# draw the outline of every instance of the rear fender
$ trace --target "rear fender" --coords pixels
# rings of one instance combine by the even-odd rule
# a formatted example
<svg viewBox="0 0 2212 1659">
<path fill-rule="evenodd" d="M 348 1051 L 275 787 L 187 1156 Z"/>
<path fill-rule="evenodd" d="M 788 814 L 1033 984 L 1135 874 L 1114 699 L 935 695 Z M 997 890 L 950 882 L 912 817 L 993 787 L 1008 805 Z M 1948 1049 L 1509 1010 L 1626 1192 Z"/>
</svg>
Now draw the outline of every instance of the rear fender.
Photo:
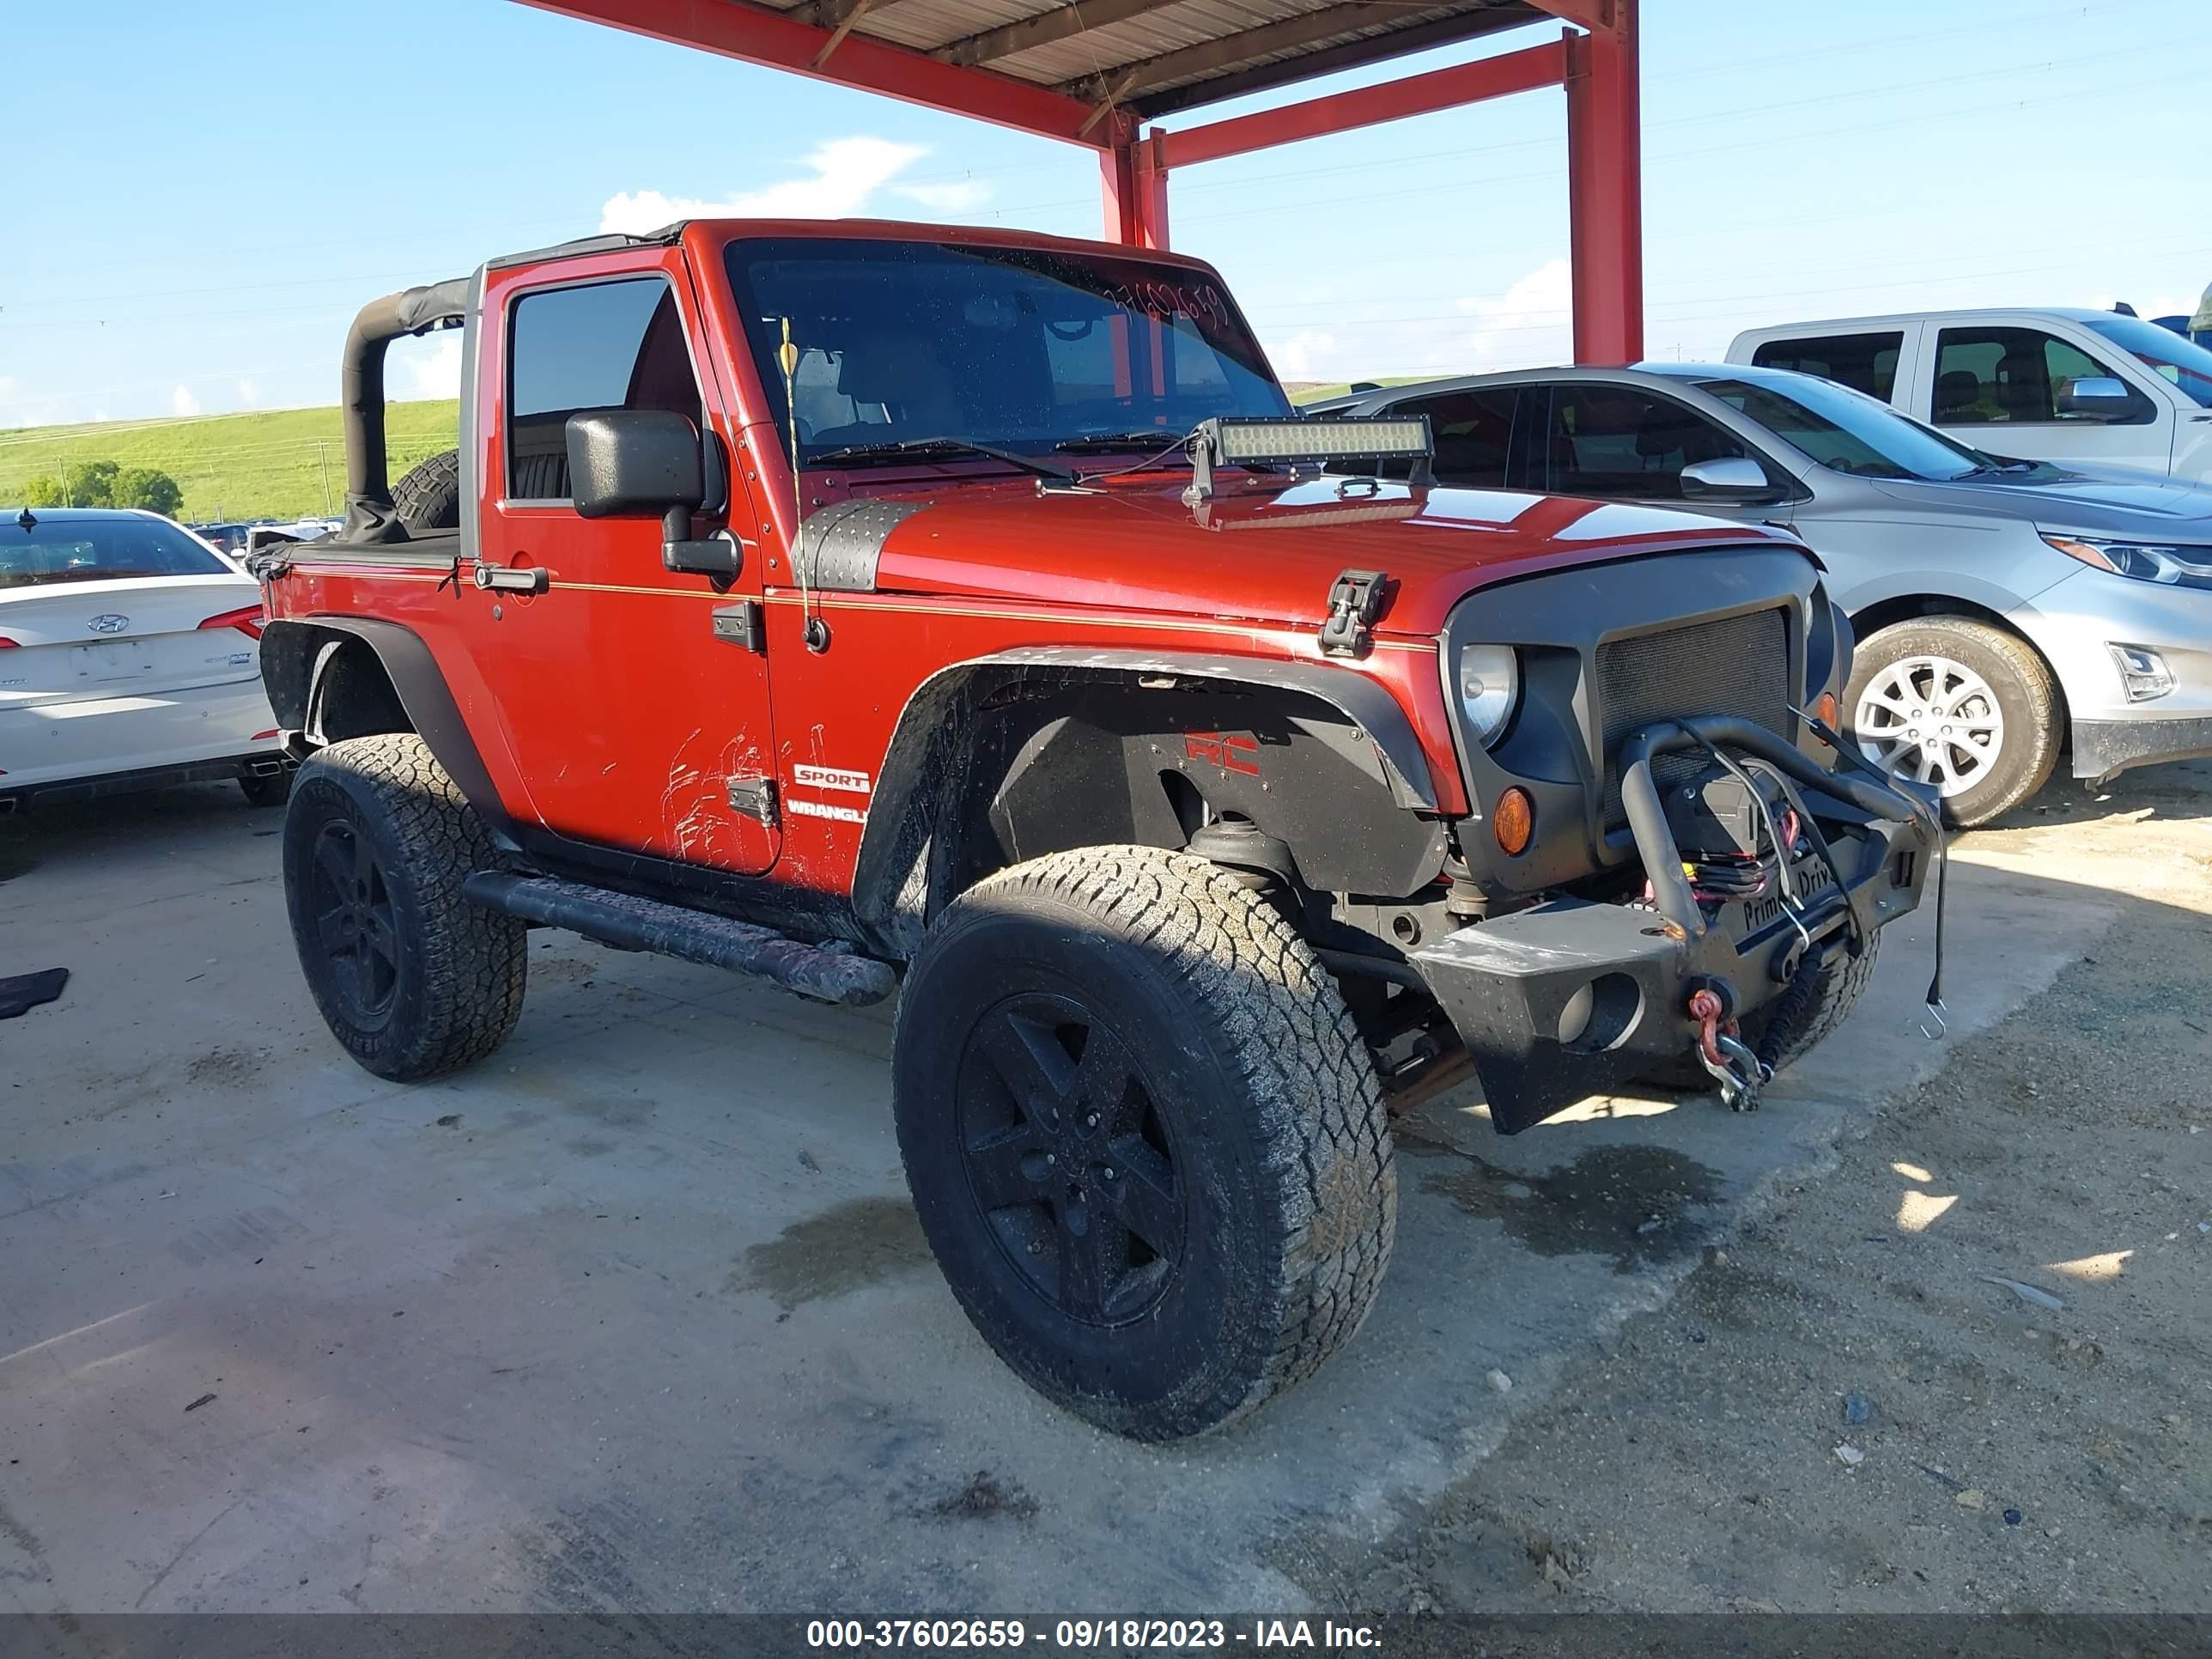
<svg viewBox="0 0 2212 1659">
<path fill-rule="evenodd" d="M 266 624 L 260 646 L 264 681 L 288 746 L 298 757 L 327 742 L 391 731 L 410 731 L 419 735 L 477 812 L 495 833 L 509 836 L 513 826 L 473 738 L 429 647 L 411 630 L 387 621 L 348 617 L 319 617 L 311 622 L 279 619 Z"/>
</svg>

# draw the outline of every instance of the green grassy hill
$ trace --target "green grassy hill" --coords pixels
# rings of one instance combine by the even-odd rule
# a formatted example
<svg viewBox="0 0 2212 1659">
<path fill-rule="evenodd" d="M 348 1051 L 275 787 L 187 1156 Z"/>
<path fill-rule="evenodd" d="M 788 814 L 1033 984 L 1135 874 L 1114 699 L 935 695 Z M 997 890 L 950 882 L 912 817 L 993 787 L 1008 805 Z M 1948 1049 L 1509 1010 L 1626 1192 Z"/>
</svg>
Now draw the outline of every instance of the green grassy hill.
<svg viewBox="0 0 2212 1659">
<path fill-rule="evenodd" d="M 196 522 L 290 517 L 324 512 L 326 459 L 330 510 L 343 512 L 344 472 L 339 411 L 335 407 L 55 427 L 0 429 L 0 506 L 20 503 L 27 480 L 58 472 L 64 459 L 73 466 L 107 459 L 124 467 L 150 467 L 169 473 L 185 491 L 181 518 Z M 454 446 L 458 429 L 458 405 L 449 399 L 388 404 L 388 447 L 393 478 L 422 459 Z M 1290 389 L 1295 404 L 1344 392 L 1345 384 L 1293 383 Z"/>
<path fill-rule="evenodd" d="M 170 474 L 185 492 L 181 518 L 193 522 L 320 514 L 325 507 L 324 461 L 327 459 L 330 507 L 343 512 L 344 458 L 338 409 L 332 407 L 221 416 L 0 430 L 0 504 L 20 502 L 27 479 L 58 473 L 64 458 L 71 466 L 108 459 L 125 467 L 151 467 Z M 388 450 L 394 478 L 422 459 L 455 445 L 459 406 L 452 400 L 434 400 L 388 404 Z"/>
</svg>

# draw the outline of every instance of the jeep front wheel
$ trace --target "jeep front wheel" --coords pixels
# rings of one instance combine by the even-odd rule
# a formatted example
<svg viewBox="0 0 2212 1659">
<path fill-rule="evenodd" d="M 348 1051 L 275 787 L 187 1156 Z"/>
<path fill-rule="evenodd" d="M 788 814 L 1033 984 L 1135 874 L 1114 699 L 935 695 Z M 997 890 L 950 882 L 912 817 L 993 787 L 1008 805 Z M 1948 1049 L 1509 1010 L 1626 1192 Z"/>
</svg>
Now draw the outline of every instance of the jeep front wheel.
<svg viewBox="0 0 2212 1659">
<path fill-rule="evenodd" d="M 283 836 L 286 895 L 295 943 L 308 987 L 333 1035 L 367 1071 L 397 1081 L 416 1081 L 465 1066 L 489 1054 L 506 1039 L 520 1015 L 526 982 L 526 930 L 522 923 L 469 903 L 460 890 L 468 874 L 494 864 L 494 848 L 480 821 L 419 736 L 389 734 L 344 740 L 321 749 L 295 775 Z"/>
<path fill-rule="evenodd" d="M 1144 1440 L 1164 1440 L 1216 1428 L 1313 1372 L 1358 1329 L 1376 1296 L 1394 1239 L 1396 1185 L 1385 1115 L 1370 1059 L 1331 979 L 1280 914 L 1216 866 L 1185 853 L 1116 846 L 1060 854 L 997 874 L 962 896 L 933 926 L 902 989 L 894 1036 L 894 1103 L 901 1150 L 923 1230 L 957 1298 L 986 1340 L 1018 1375 L 1052 1400 L 1102 1428 Z"/>
</svg>

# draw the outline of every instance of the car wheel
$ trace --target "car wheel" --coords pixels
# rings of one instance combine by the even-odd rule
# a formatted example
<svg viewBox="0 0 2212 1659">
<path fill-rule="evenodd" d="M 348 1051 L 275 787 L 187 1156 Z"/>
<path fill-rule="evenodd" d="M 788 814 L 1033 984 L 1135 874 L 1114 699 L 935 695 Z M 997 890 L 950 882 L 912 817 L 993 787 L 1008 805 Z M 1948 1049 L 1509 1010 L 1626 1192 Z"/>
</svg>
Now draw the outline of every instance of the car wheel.
<svg viewBox="0 0 2212 1659">
<path fill-rule="evenodd" d="M 894 1107 L 901 1149 L 922 1228 L 960 1305 L 1000 1357 L 1038 1391 L 1097 1426 L 1139 1439 L 1162 1441 L 1217 1428 L 1312 1372 L 1355 1333 L 1375 1298 L 1394 1239 L 1396 1192 L 1391 1145 L 1371 1060 L 1331 978 L 1279 912 L 1205 860 L 1154 848 L 1116 846 L 1060 854 L 994 875 L 961 897 L 933 926 L 902 991 L 894 1036 Z"/>
<path fill-rule="evenodd" d="M 483 826 L 419 736 L 392 734 L 344 740 L 321 749 L 295 775 L 283 830 L 283 860 L 287 899 L 295 943 L 308 987 L 333 1034 L 361 1065 L 379 1077 L 411 1082 L 456 1069 L 488 1055 L 506 1039 L 520 1015 L 526 982 L 526 930 L 522 923 L 468 902 L 460 891 L 467 875 L 496 863 Z"/>
<path fill-rule="evenodd" d="M 239 781 L 242 793 L 251 807 L 264 808 L 283 805 L 288 800 L 293 775 L 290 768 L 272 774 L 241 775 Z"/>
<path fill-rule="evenodd" d="M 2058 701 L 2051 672 L 2027 643 L 1990 624 L 1960 617 L 1936 616 L 1880 629 L 1859 645 L 1844 702 L 1850 736 L 1865 756 L 1893 774 L 1937 787 L 1948 822 L 1963 827 L 1985 823 L 2022 802 L 2046 783 L 2057 762 L 2061 734 Z"/>
</svg>

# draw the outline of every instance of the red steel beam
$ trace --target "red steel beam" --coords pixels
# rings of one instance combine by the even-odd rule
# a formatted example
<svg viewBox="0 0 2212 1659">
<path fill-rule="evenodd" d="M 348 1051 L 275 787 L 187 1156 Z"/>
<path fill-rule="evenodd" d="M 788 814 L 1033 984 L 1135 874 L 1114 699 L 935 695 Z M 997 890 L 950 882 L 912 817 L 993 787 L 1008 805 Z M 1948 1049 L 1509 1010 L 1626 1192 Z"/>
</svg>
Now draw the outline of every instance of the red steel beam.
<svg viewBox="0 0 2212 1659">
<path fill-rule="evenodd" d="M 947 63 L 858 33 L 848 33 L 824 61 L 834 33 L 738 0 L 518 0 L 539 9 L 751 63 L 778 68 L 1093 149 L 1110 149 L 1115 134 L 1088 103 L 1005 76 Z"/>
<path fill-rule="evenodd" d="M 1570 38 L 1567 102 L 1574 357 L 1577 364 L 1616 365 L 1638 362 L 1644 355 L 1644 295 L 1641 212 L 1640 111 L 1636 0 L 1601 0 L 1611 27 Z"/>
<path fill-rule="evenodd" d="M 1569 62 L 1565 40 L 1559 40 L 1502 55 L 1196 127 L 1160 134 L 1163 167 L 1179 167 L 1561 83 L 1566 79 Z"/>
<path fill-rule="evenodd" d="M 1170 246 L 1166 170 L 1158 161 L 1163 136 L 1156 134 L 1143 138 L 1127 137 L 1100 155 L 1105 240 L 1129 246 L 1160 250 Z"/>
</svg>

